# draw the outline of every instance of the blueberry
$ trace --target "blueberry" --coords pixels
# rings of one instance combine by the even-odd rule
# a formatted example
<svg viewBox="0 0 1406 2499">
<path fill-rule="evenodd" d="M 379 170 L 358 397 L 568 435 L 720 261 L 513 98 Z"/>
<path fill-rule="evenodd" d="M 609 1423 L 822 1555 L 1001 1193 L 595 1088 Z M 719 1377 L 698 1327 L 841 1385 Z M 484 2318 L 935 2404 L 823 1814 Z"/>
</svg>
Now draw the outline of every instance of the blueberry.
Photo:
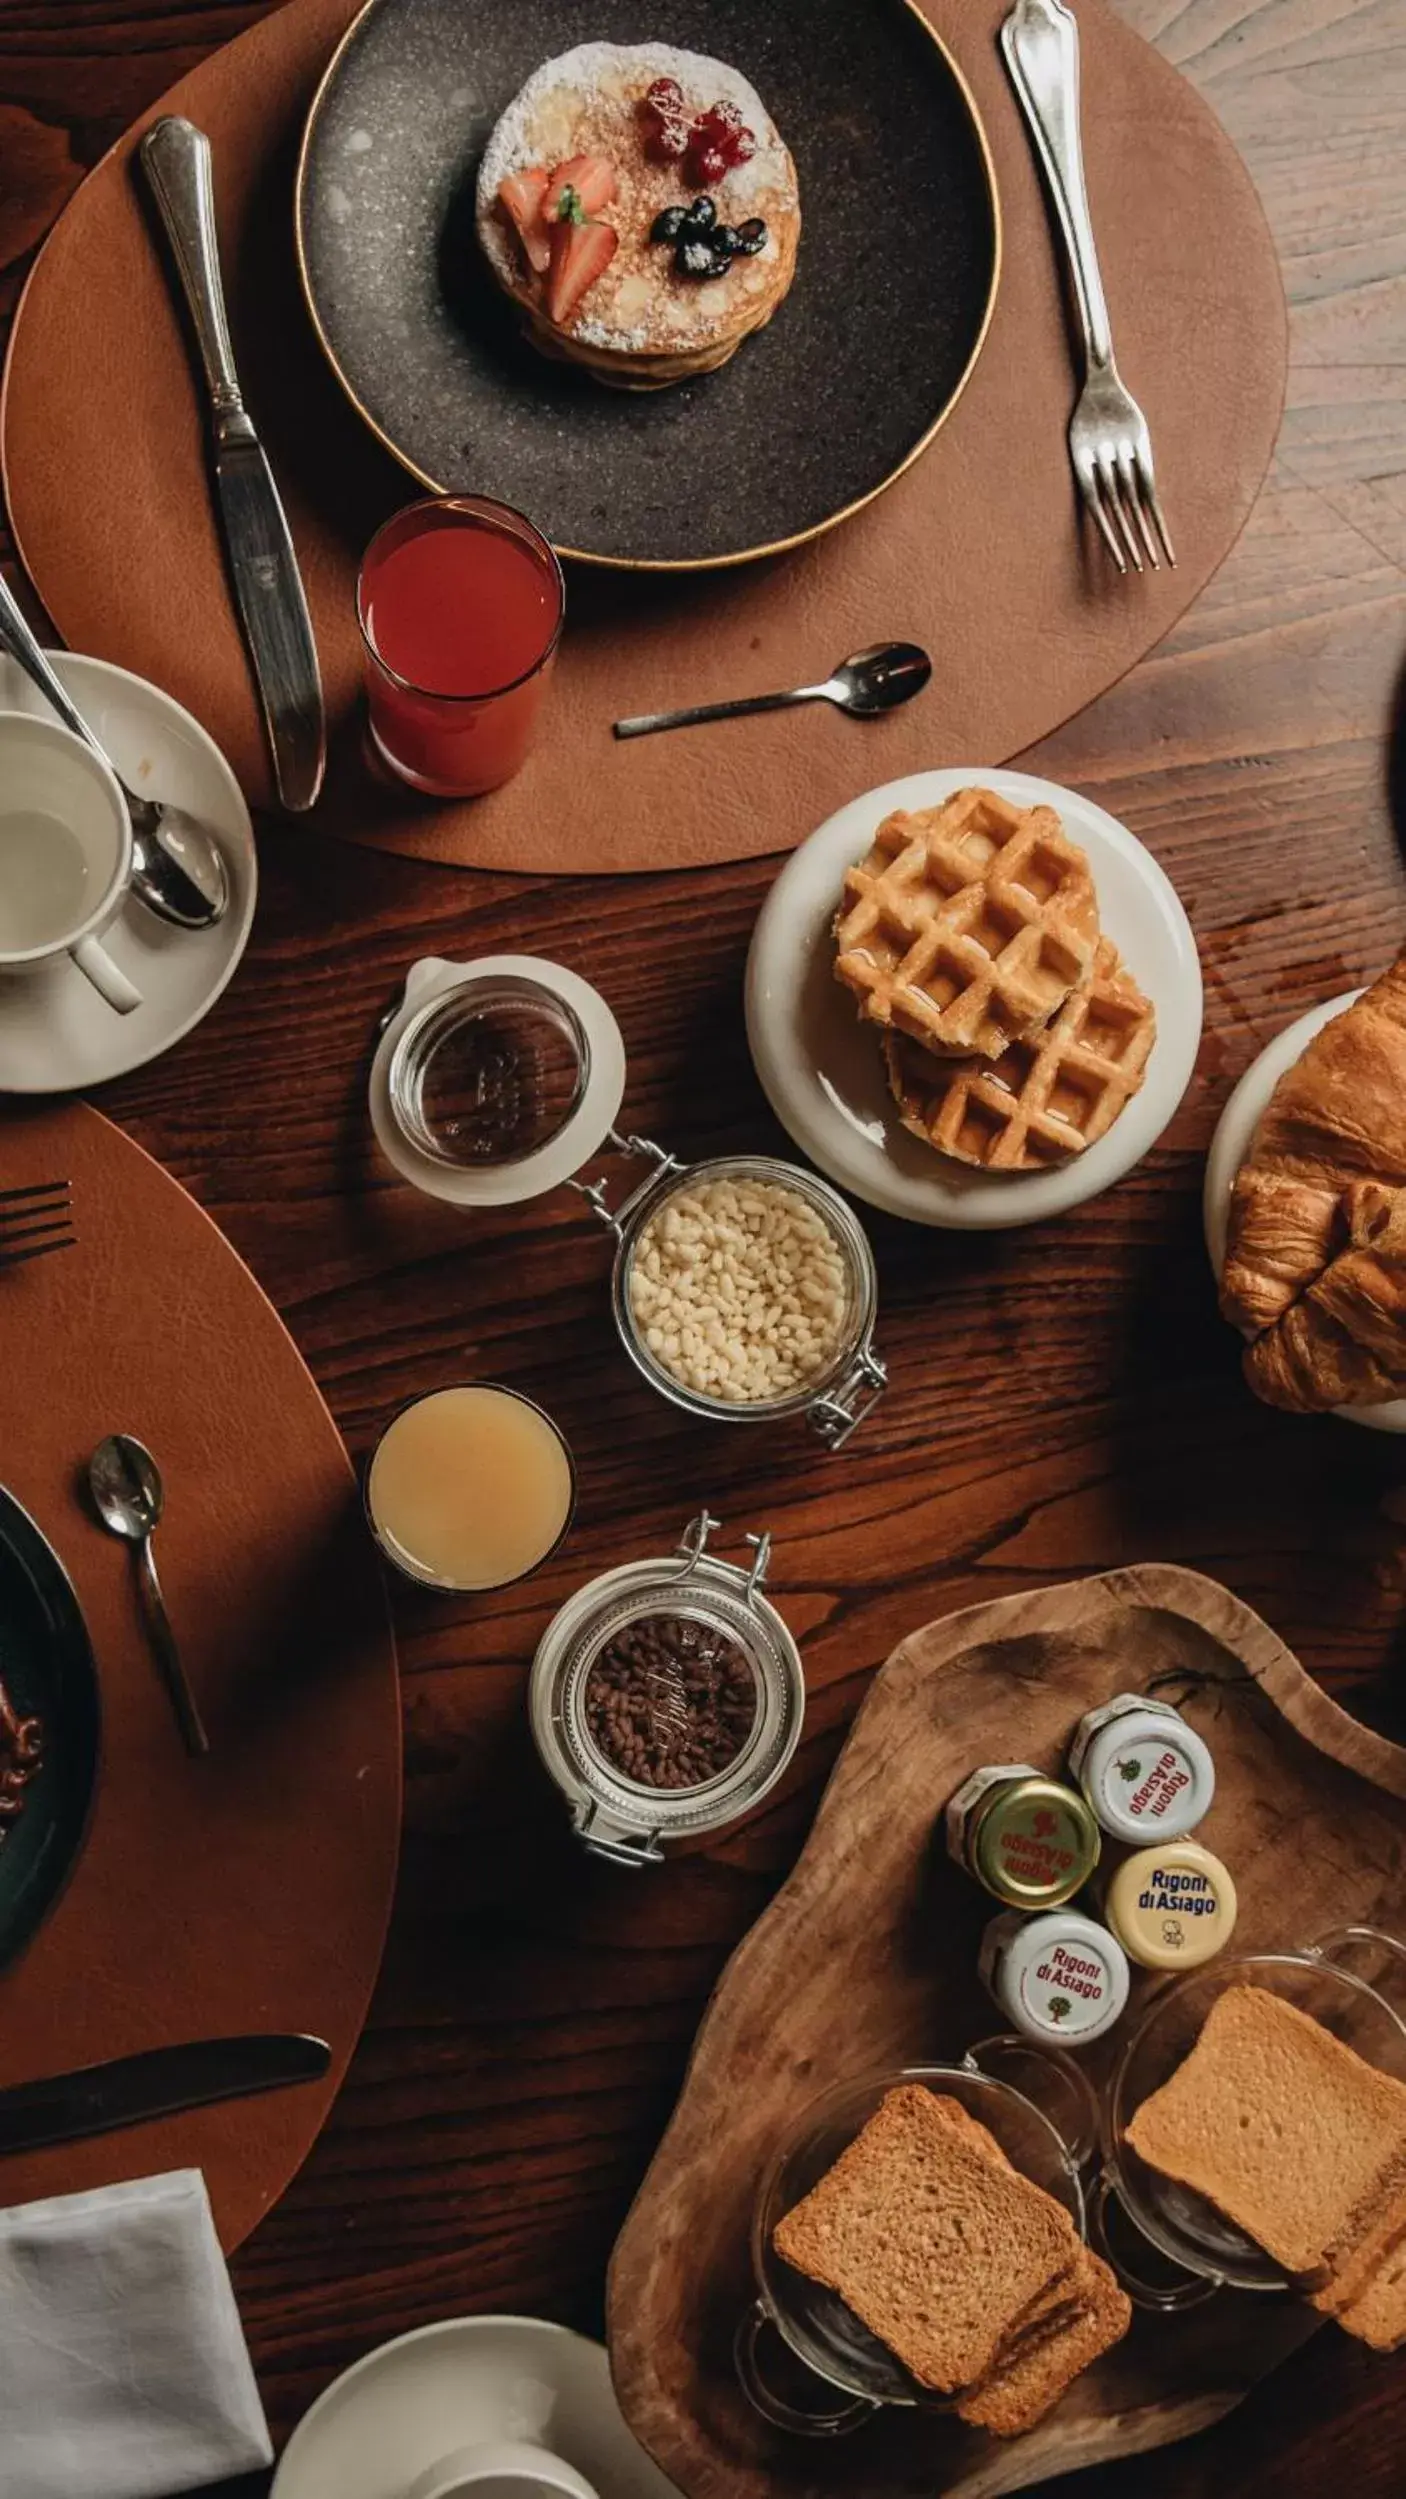
<svg viewBox="0 0 1406 2499">
<path fill-rule="evenodd" d="M 651 240 L 656 243 L 670 243 L 676 240 L 685 223 L 688 212 L 682 205 L 671 205 L 662 210 L 651 227 Z"/>
<path fill-rule="evenodd" d="M 733 249 L 744 256 L 754 256 L 762 250 L 767 240 L 767 227 L 762 219 L 754 217 L 745 221 L 737 231 Z"/>
<path fill-rule="evenodd" d="M 702 236 L 715 226 L 717 218 L 716 206 L 711 197 L 704 195 L 694 199 L 686 212 L 682 222 L 684 231 L 691 236 Z"/>
<path fill-rule="evenodd" d="M 710 239 L 715 249 L 726 254 L 729 258 L 745 250 L 739 230 L 727 225 L 720 225 L 713 229 Z"/>
<path fill-rule="evenodd" d="M 715 249 L 710 241 L 684 235 L 676 245 L 675 266 L 679 274 L 700 281 L 720 277 L 726 274 L 730 264 L 728 256 Z"/>
</svg>

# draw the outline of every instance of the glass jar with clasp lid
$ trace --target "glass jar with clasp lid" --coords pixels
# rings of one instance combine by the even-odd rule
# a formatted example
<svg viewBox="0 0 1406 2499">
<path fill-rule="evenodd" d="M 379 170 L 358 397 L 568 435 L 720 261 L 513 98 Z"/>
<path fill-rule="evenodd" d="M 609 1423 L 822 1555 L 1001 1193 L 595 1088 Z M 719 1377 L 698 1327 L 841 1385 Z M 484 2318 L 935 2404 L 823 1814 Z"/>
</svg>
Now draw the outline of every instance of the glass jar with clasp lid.
<svg viewBox="0 0 1406 2499">
<path fill-rule="evenodd" d="M 589 1852 L 629 1868 L 661 1860 L 668 1842 L 695 1838 L 735 1822 L 771 1791 L 795 1752 L 804 1714 L 804 1678 L 796 1640 L 763 1591 L 771 1550 L 769 1534 L 747 1536 L 752 1558 L 746 1565 L 726 1561 L 708 1548 L 720 1522 L 705 1512 L 692 1520 L 674 1554 L 627 1563 L 588 1582 L 557 1614 L 541 1639 L 530 1674 L 529 1712 L 538 1754 L 567 1801 L 574 1826 Z"/>
<path fill-rule="evenodd" d="M 373 1067 L 369 1100 L 377 1141 L 399 1173 L 427 1193 L 466 1208 L 524 1203 L 564 1184 L 576 1187 L 615 1239 L 611 1311 L 628 1358 L 662 1397 L 693 1415 L 737 1424 L 803 1419 L 828 1448 L 838 1449 L 878 1401 L 888 1376 L 874 1345 L 878 1281 L 868 1237 L 844 1197 L 814 1173 L 769 1155 L 728 1155 L 688 1165 L 663 1147 L 615 1127 L 627 1072 L 620 1033 L 606 1002 L 580 977 L 544 959 L 501 955 L 461 966 L 429 959 L 411 967 L 401 1003 L 388 1018 Z M 582 1176 L 604 1150 L 637 1166 L 638 1175 L 612 1207 L 606 1179 Z"/>
</svg>

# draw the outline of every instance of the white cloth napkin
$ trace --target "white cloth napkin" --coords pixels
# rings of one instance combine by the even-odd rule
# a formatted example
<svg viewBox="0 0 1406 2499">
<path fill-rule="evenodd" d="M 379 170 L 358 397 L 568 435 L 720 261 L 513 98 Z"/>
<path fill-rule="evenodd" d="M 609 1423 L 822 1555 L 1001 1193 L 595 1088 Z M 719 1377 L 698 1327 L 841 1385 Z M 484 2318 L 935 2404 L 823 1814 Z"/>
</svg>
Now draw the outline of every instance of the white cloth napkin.
<svg viewBox="0 0 1406 2499">
<path fill-rule="evenodd" d="M 0 2211 L 0 2491 L 5 2499 L 164 2499 L 269 2463 L 272 2449 L 202 2173 L 187 2169 Z"/>
</svg>

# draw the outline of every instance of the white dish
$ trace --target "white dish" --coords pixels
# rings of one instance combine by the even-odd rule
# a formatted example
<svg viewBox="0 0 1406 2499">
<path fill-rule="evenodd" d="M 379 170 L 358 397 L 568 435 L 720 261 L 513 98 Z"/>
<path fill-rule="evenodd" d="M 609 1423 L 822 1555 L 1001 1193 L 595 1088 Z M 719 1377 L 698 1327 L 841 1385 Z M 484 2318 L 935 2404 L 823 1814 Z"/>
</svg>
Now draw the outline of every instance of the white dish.
<svg viewBox="0 0 1406 2499">
<path fill-rule="evenodd" d="M 169 695 L 119 667 L 93 658 L 53 651 L 52 664 L 131 789 L 177 803 L 203 819 L 219 841 L 230 875 L 230 908 L 215 928 L 183 931 L 158 920 L 130 895 L 102 937 L 105 950 L 141 993 L 141 1005 L 123 1015 L 115 1014 L 68 958 L 0 979 L 0 1093 L 35 1094 L 90 1088 L 138 1068 L 168 1050 L 200 1022 L 229 983 L 247 944 L 257 894 L 257 864 L 250 818 L 232 771 L 204 729 Z M 13 660 L 0 655 L 0 709 L 52 717 L 45 701 Z"/>
<path fill-rule="evenodd" d="M 1005 1228 L 1064 1213 L 1110 1187 L 1147 1153 L 1174 1114 L 1190 1079 L 1201 1033 L 1202 987 L 1195 940 L 1179 898 L 1158 862 L 1128 830 L 1083 795 L 1027 774 L 978 767 L 953 767 L 911 775 L 870 791 L 837 812 L 800 847 L 780 874 L 758 918 L 749 957 L 746 990 L 747 1030 L 754 1063 L 772 1108 L 797 1145 L 835 1182 L 882 1210 L 922 1224 L 951 1228 Z M 1029 1174 L 990 1174 L 948 1162 L 905 1131 L 888 1091 L 876 1033 L 863 1025 L 833 974 L 832 924 L 845 868 L 863 855 L 880 821 L 895 809 L 925 809 L 972 783 L 987 786 L 1020 805 L 1050 804 L 1089 857 L 1104 927 L 1156 1008 L 1157 1032 L 1143 1086 L 1104 1138 L 1063 1166 Z"/>
<path fill-rule="evenodd" d="M 527 2318 L 484 2316 L 448 2320 L 414 2331 L 369 2354 L 326 2389 L 293 2434 L 276 2472 L 270 2499 L 404 2499 L 415 2480 L 458 2446 L 500 2441 L 533 2443 L 564 2459 L 606 2499 L 678 2499 L 678 2493 L 634 2439 L 615 2402 L 605 2348 L 561 2326 Z"/>
<path fill-rule="evenodd" d="M 1357 989 L 1315 1006 L 1274 1039 L 1244 1073 L 1223 1110 L 1208 1153 L 1203 1194 L 1203 1217 L 1207 1249 L 1218 1280 L 1225 1264 L 1230 1199 L 1235 1177 L 1249 1152 L 1254 1132 L 1279 1080 L 1297 1061 L 1317 1033 L 1364 993 Z M 1340 1418 L 1371 1430 L 1406 1433 L 1406 1398 L 1375 1405 L 1332 1409 Z"/>
</svg>

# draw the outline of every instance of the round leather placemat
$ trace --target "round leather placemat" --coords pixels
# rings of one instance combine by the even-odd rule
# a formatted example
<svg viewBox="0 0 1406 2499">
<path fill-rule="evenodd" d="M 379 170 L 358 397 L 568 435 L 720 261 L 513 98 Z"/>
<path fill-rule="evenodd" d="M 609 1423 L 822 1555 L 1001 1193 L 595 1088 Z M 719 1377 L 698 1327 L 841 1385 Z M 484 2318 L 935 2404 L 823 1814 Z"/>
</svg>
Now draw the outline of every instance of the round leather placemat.
<svg viewBox="0 0 1406 2499">
<path fill-rule="evenodd" d="M 329 2040 L 333 2062 L 325 2079 L 0 2161 L 0 2206 L 186 2165 L 205 2171 L 223 2245 L 236 2246 L 287 2185 L 322 2126 L 353 2051 L 379 1964 L 398 1855 L 401 1734 L 395 1656 L 384 1594 L 346 1453 L 309 1373 L 255 1281 L 201 1209 L 124 1134 L 85 1106 L 7 1113 L 0 1127 L 0 1185 L 68 1177 L 79 1245 L 0 1276 L 0 1471 L 71 1572 L 96 1652 L 102 1705 L 102 1754 L 94 1812 L 68 1885 L 26 1949 L 0 1975 L 0 2086 L 158 2045 L 253 2030 L 306 2030 Z M 203 1762 L 186 1757 L 143 1625 L 133 1555 L 99 1528 L 81 1493 L 87 1456 L 110 1429 L 132 1430 L 158 1457 L 168 1500 L 156 1547 L 169 1607 L 210 1730 L 212 1752 Z"/>
<path fill-rule="evenodd" d="M 353 582 L 357 554 L 381 516 L 415 490 L 358 422 L 321 359 L 299 293 L 292 237 L 292 179 L 305 108 L 356 0 L 292 0 L 183 80 L 153 111 L 180 109 L 211 133 L 236 342 L 251 404 L 286 496 L 317 625 L 335 753 L 315 823 L 365 842 L 455 864 L 554 872 L 606 872 L 699 864 L 786 849 L 858 789 L 949 759 L 1000 761 L 1046 733 L 1119 677 L 1180 615 L 1234 543 L 1269 462 L 1282 404 L 1288 340 L 1275 249 L 1247 173 L 1209 110 L 1179 74 L 1096 0 L 1080 0 L 1089 185 L 1125 372 L 1149 415 L 1179 569 L 1121 583 L 1079 526 L 1064 434 L 1074 391 L 1069 337 L 1047 206 L 995 39 L 1009 0 L 923 0 L 971 84 L 992 148 L 1004 222 L 1004 267 L 990 336 L 965 395 L 931 447 L 887 493 L 829 536 L 788 556 L 725 573 L 663 577 L 576 568 L 569 586 L 570 623 L 539 748 L 518 780 L 486 800 L 437 807 L 375 784 L 363 754 Z M 193 366 L 131 171 L 131 132 L 81 186 L 35 265 L 16 323 L 1 421 L 6 489 L 20 550 L 66 640 L 154 678 L 206 722 L 256 805 L 271 791 L 255 699 L 225 586 L 210 503 Z M 906 711 L 859 725 L 821 706 L 622 746 L 609 735 L 615 716 L 814 679 L 849 649 L 891 635 L 925 641 L 937 660 L 933 686 Z M 920 249 L 895 207 L 894 249 Z"/>
</svg>

